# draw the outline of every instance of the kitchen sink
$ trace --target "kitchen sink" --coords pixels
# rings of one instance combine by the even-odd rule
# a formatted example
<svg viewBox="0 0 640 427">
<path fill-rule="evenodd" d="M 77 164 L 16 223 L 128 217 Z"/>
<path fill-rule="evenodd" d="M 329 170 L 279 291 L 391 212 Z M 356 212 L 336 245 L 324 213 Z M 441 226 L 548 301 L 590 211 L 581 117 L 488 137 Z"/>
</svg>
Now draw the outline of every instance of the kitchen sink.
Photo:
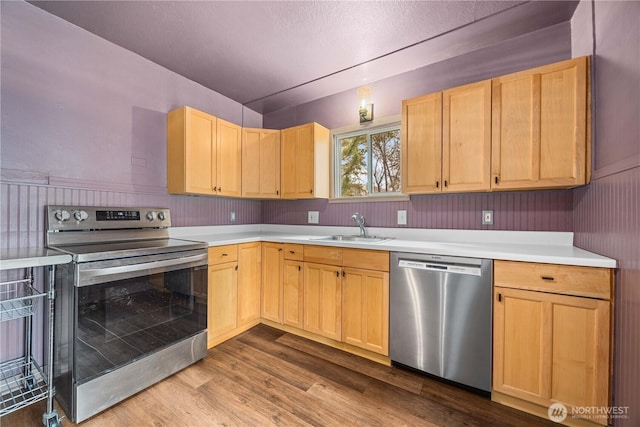
<svg viewBox="0 0 640 427">
<path fill-rule="evenodd" d="M 393 239 L 393 238 L 377 236 L 369 236 L 347 235 L 333 235 L 331 236 L 318 238 L 314 240 L 335 241 L 355 242 L 370 243 L 379 243 Z"/>
</svg>

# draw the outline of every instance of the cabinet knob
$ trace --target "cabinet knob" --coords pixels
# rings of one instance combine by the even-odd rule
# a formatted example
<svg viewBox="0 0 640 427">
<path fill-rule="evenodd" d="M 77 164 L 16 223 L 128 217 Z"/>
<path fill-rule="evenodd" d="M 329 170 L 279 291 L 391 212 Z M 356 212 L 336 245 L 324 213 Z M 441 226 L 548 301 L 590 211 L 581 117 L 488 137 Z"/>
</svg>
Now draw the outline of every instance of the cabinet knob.
<svg viewBox="0 0 640 427">
<path fill-rule="evenodd" d="M 494 181 L 495 179 L 495 184 L 498 184 L 499 182 L 499 177 L 497 176 L 495 176 Z"/>
<path fill-rule="evenodd" d="M 439 181 L 436 181 L 436 185 L 435 183 L 436 188 L 439 188 Z"/>
<path fill-rule="evenodd" d="M 313 189 L 311 189 L 310 192 L 310 194 L 313 194 Z"/>
<path fill-rule="evenodd" d="M 279 195 L 279 190 L 276 190 L 276 195 Z"/>
<path fill-rule="evenodd" d="M 222 190 L 222 189 L 220 186 L 218 189 L 218 192 L 221 192 Z"/>
<path fill-rule="evenodd" d="M 213 189 L 214 192 L 218 191 L 217 190 L 217 186 L 214 186 Z"/>
<path fill-rule="evenodd" d="M 444 186 L 447 187 L 448 187 L 448 182 L 446 179 L 444 182 Z"/>
<path fill-rule="evenodd" d="M 498 297 L 498 301 L 501 302 L 502 302 L 502 296 L 500 292 L 497 296 Z"/>
<path fill-rule="evenodd" d="M 338 271 L 336 271 L 336 277 L 339 277 L 340 276 L 340 272 Z"/>
<path fill-rule="evenodd" d="M 298 271 L 302 270 L 301 269 L 301 266 L 298 265 Z"/>
<path fill-rule="evenodd" d="M 541 276 L 541 279 L 547 281 L 555 281 L 555 278 L 551 276 Z"/>
</svg>

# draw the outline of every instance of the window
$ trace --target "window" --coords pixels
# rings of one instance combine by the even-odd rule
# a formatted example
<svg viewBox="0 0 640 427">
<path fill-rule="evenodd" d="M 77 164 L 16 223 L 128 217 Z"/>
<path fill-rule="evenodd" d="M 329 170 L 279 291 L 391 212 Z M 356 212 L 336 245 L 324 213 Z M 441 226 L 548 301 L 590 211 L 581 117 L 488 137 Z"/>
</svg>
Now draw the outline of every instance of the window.
<svg viewBox="0 0 640 427">
<path fill-rule="evenodd" d="M 400 194 L 400 124 L 390 126 L 336 135 L 335 139 L 336 179 L 335 197 L 352 197 Z"/>
</svg>

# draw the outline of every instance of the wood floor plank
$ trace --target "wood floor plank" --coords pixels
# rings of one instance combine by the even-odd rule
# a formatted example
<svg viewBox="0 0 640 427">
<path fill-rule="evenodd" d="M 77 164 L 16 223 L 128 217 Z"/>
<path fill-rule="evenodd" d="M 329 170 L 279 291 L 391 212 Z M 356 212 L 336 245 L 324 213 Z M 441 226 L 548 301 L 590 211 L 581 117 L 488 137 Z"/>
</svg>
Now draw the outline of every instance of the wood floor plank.
<svg viewBox="0 0 640 427">
<path fill-rule="evenodd" d="M 361 425 L 387 427 L 385 426 L 415 426 L 436 427 L 436 425 L 414 416 L 408 413 L 400 412 L 385 402 L 369 399 L 362 394 L 347 388 L 337 386 L 327 381 L 317 383 L 309 390 L 309 394 L 316 396 L 325 402 L 330 403 L 335 407 L 339 407 L 342 412 L 348 412 L 352 418 L 358 420 L 357 424 Z"/>
<path fill-rule="evenodd" d="M 238 338 L 238 341 L 257 348 L 264 352 L 272 355 L 304 369 L 332 380 L 361 392 L 365 390 L 371 378 L 363 374 L 328 361 L 321 359 L 309 354 L 275 342 L 266 342 L 256 339 L 252 334 L 246 334 Z"/>
<path fill-rule="evenodd" d="M 271 426 L 443 426 L 555 426 L 552 422 L 492 402 L 488 399 L 417 373 L 381 365 L 267 326 L 260 325 L 211 349 L 203 360 L 85 421 L 80 427 L 140 427 Z M 40 402 L 0 418 L 0 427 L 28 427 L 41 426 L 46 402 Z M 62 427 L 77 426 L 66 418 Z"/>
<path fill-rule="evenodd" d="M 341 366 L 351 370 L 356 371 L 384 382 L 417 394 L 421 393 L 423 385 L 423 380 L 420 376 L 410 373 L 369 360 L 342 351 L 301 337 L 290 334 L 286 334 L 276 340 L 279 343 L 296 349 Z"/>
<path fill-rule="evenodd" d="M 209 362 L 220 367 L 220 374 L 227 376 L 236 385 L 253 391 L 263 398 L 281 408 L 285 409 L 306 423 L 316 426 L 339 425 L 353 425 L 353 420 L 346 417 L 332 405 L 314 398 L 304 391 L 278 379 L 270 376 L 242 360 L 236 359 L 222 351 L 213 354 Z"/>
<path fill-rule="evenodd" d="M 302 368 L 283 359 L 261 351 L 259 348 L 251 347 L 239 341 L 228 342 L 218 348 L 225 352 L 252 365 L 265 373 L 271 375 L 300 389 L 305 391 L 315 383 L 319 379 L 319 375 Z"/>
</svg>

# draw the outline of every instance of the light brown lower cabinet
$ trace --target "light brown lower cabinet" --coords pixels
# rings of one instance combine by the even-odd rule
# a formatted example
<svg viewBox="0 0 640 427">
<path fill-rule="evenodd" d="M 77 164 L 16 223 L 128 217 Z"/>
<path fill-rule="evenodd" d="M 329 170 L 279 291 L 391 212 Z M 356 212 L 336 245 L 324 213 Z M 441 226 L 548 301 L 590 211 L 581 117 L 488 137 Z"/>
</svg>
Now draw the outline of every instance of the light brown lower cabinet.
<svg viewBox="0 0 640 427">
<path fill-rule="evenodd" d="M 262 242 L 262 258 L 263 262 L 262 275 L 261 304 L 261 318 L 269 320 L 278 323 L 282 323 L 282 297 L 283 275 L 283 264 L 284 260 L 283 256 L 284 244 L 280 243 Z"/>
<path fill-rule="evenodd" d="M 342 303 L 342 339 L 345 343 L 388 356 L 389 294 L 389 277 L 388 272 L 359 269 L 344 267 L 343 272 L 342 290 L 343 294 Z"/>
<path fill-rule="evenodd" d="M 549 406 L 557 402 L 564 404 L 568 411 L 567 424 L 584 424 L 585 420 L 577 420 L 570 415 L 586 407 L 610 407 L 612 314 L 611 297 L 612 272 L 607 269 L 496 261 L 494 265 L 494 309 L 493 400 L 545 417 Z M 557 293 L 593 293 L 595 289 L 608 289 L 609 293 L 601 299 Z M 607 425 L 608 418 L 595 417 L 589 421 Z M 593 272 L 591 276 L 602 280 L 589 280 L 589 271 Z M 522 290 L 520 286 L 526 286 L 537 290 Z"/>
<path fill-rule="evenodd" d="M 260 296 L 261 242 L 234 245 L 227 245 L 209 248 L 208 295 L 208 314 L 207 318 L 208 342 L 209 348 L 218 344 L 259 323 L 260 319 L 259 300 Z"/>
<path fill-rule="evenodd" d="M 341 288 L 341 266 L 310 263 L 304 262 L 303 318 L 303 330 L 341 342 L 342 293 Z"/>
<path fill-rule="evenodd" d="M 289 259 L 284 259 L 283 296 L 283 323 L 297 328 L 303 329 L 303 293 L 304 275 L 303 262 Z"/>
</svg>

